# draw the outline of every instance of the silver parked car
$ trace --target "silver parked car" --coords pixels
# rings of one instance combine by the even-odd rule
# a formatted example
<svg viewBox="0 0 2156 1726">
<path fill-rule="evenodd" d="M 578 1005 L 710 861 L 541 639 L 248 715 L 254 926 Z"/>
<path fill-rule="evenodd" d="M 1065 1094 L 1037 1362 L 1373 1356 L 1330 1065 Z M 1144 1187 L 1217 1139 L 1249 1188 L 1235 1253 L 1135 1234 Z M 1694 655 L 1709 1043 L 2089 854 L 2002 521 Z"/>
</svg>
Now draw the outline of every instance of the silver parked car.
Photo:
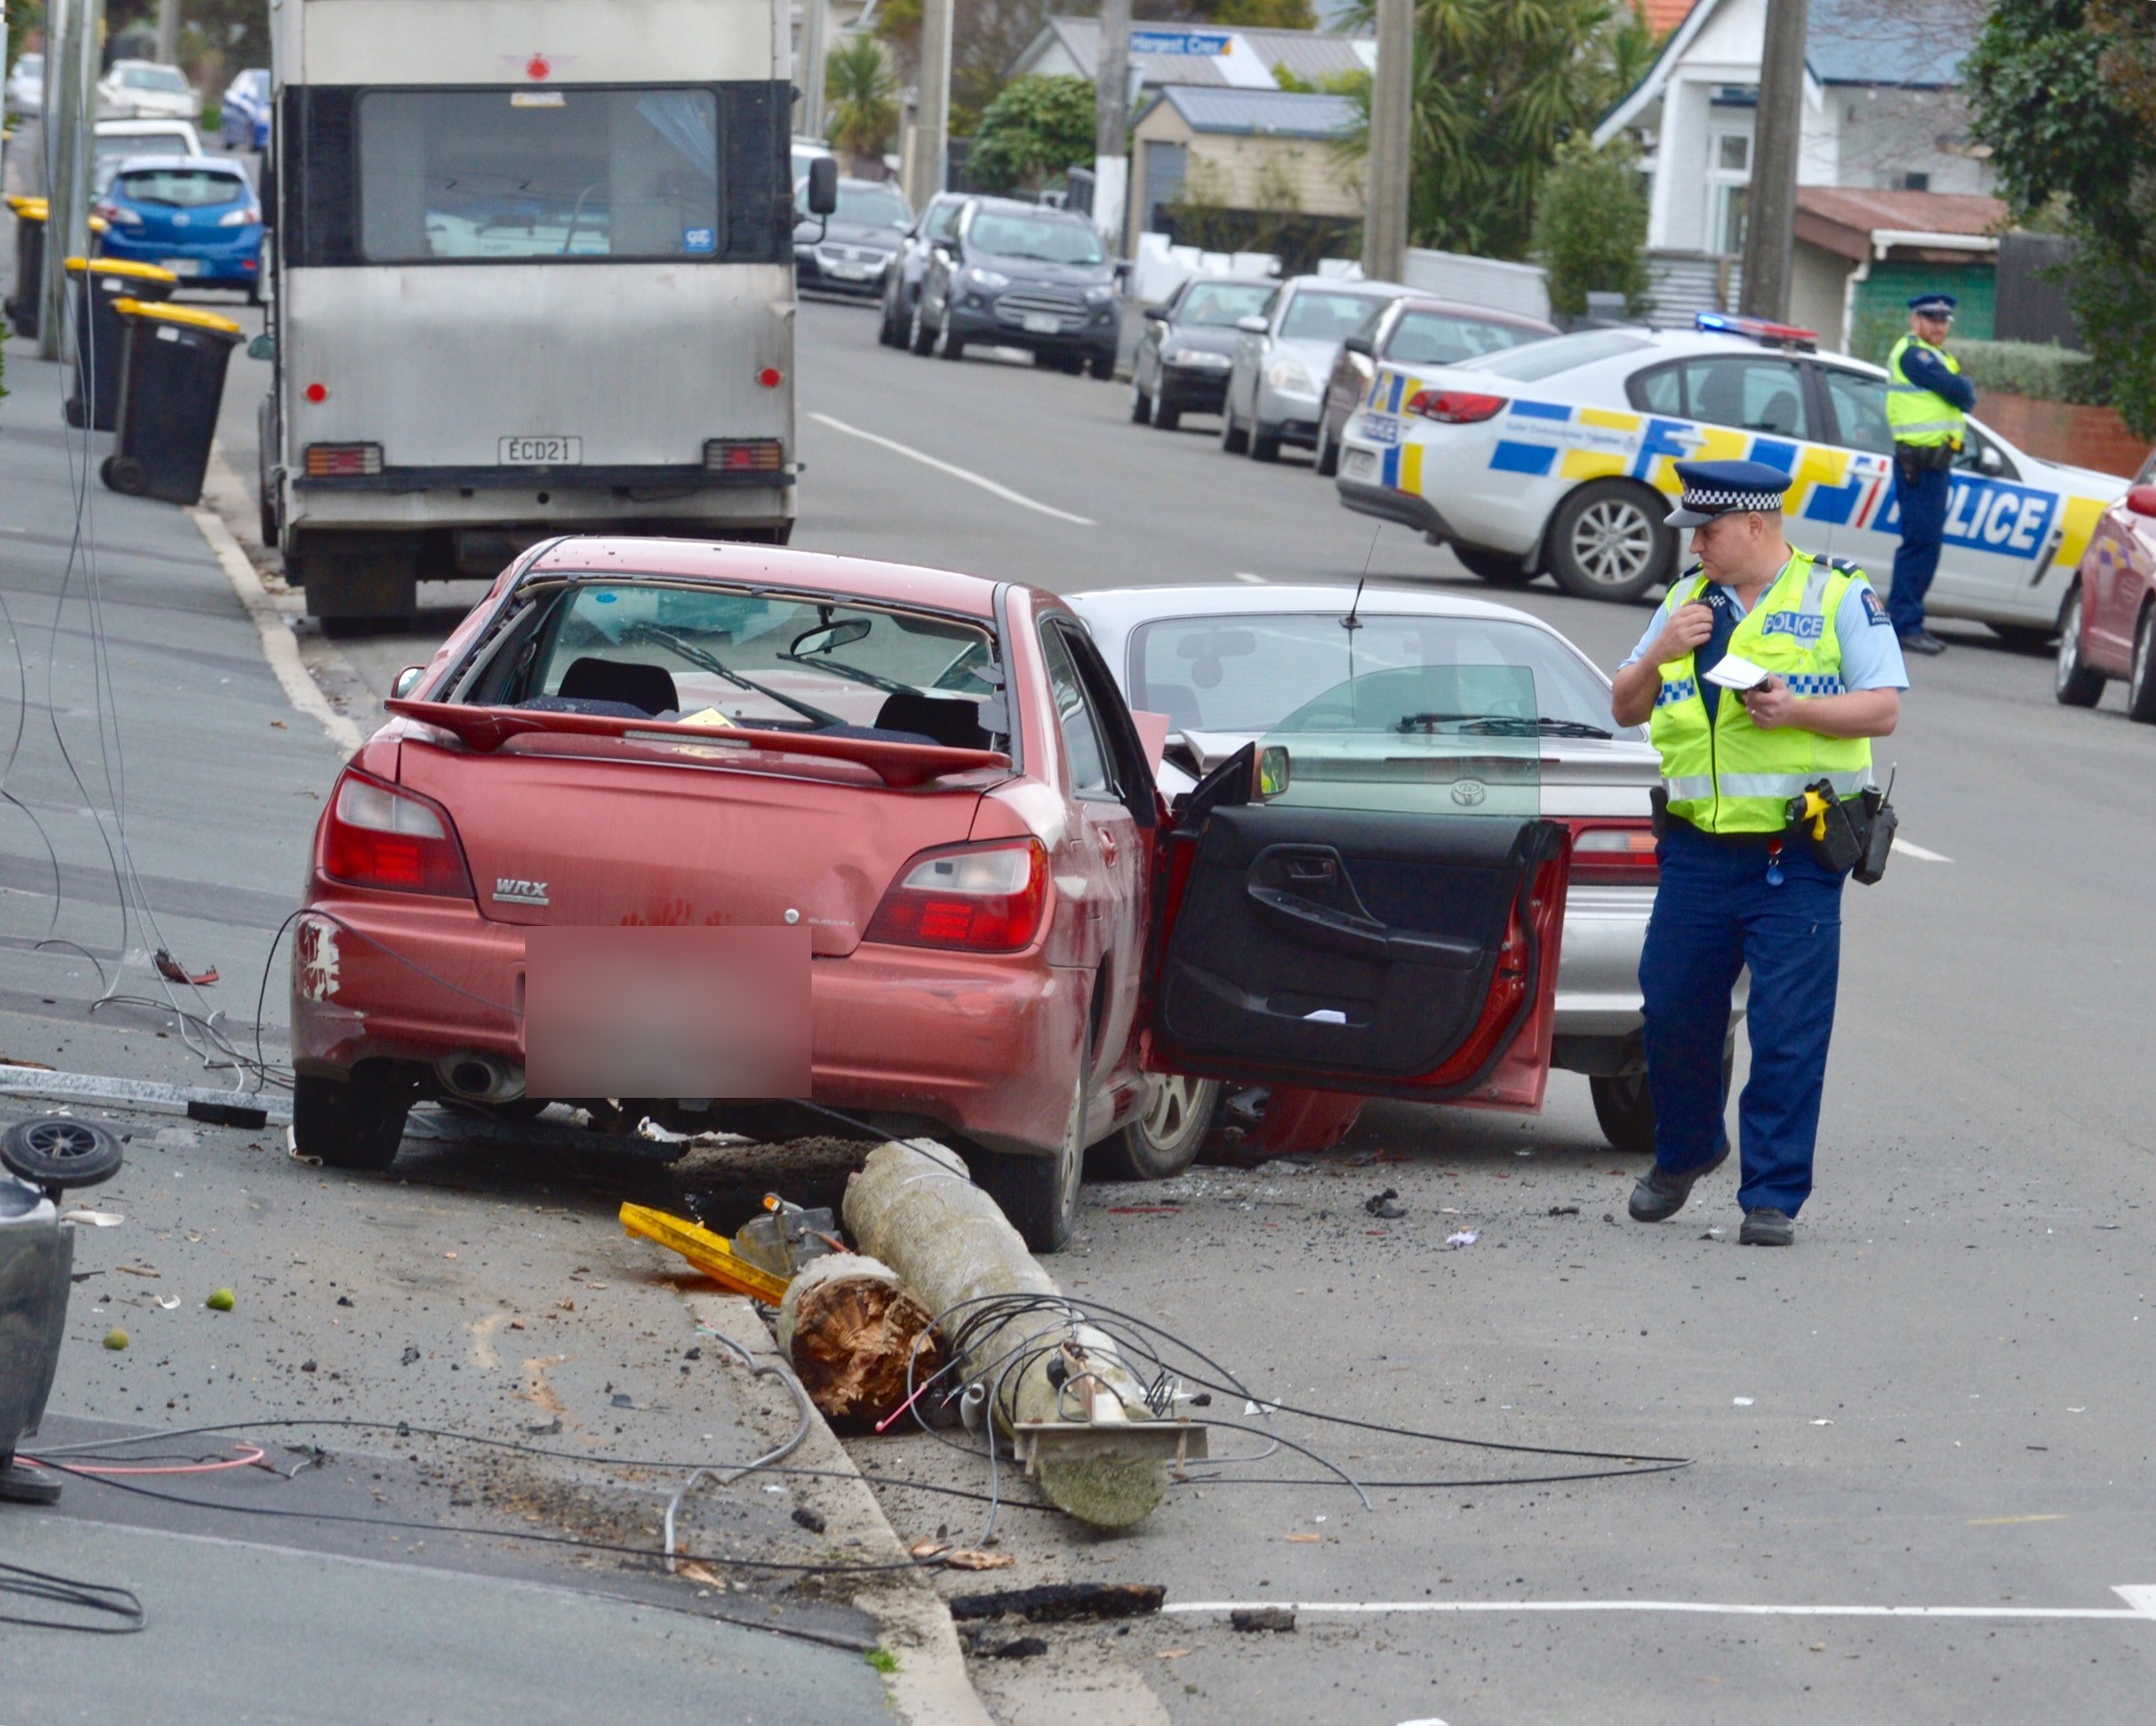
<svg viewBox="0 0 2156 1726">
<path fill-rule="evenodd" d="M 1528 613 L 1489 601 L 1413 589 L 1369 587 L 1344 628 L 1354 590 L 1335 585 L 1222 586 L 1109 588 L 1071 596 L 1133 710 L 1166 716 L 1170 735 L 1157 781 L 1172 803 L 1202 776 L 1318 696 L 1355 676 L 1392 667 L 1495 665 L 1532 672 L 1538 722 L 1541 814 L 1571 826 L 1575 851 L 1560 961 L 1552 1065 L 1588 1076 L 1598 1121 L 1613 1146 L 1632 1153 L 1652 1152 L 1654 1117 L 1643 1076 L 1638 961 L 1659 876 L 1650 824 L 1650 791 L 1659 781 L 1659 758 L 1640 728 L 1615 726 L 1604 673 L 1558 631 Z M 1215 1100 L 1208 1096 L 1186 1111 L 1207 1117 Z"/>
<path fill-rule="evenodd" d="M 1304 275 L 1280 284 L 1261 310 L 1237 320 L 1238 334 L 1222 413 L 1221 448 L 1229 453 L 1246 453 L 1260 461 L 1277 460 L 1283 444 L 1313 448 L 1318 441 L 1325 387 L 1342 340 L 1362 327 L 1372 310 L 1410 291 L 1398 284 Z"/>
</svg>

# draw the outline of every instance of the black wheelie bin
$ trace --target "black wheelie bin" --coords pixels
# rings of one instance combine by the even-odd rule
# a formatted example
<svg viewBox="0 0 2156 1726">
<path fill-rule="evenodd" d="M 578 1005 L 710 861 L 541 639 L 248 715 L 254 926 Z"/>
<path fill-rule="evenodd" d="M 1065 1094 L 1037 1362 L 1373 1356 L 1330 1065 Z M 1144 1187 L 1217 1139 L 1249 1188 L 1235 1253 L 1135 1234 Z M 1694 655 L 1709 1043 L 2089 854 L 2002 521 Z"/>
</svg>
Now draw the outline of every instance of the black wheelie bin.
<svg viewBox="0 0 2156 1726">
<path fill-rule="evenodd" d="M 9 195 L 5 200 L 16 219 L 14 290 L 2 308 L 15 333 L 26 340 L 38 340 L 41 324 L 41 304 L 44 247 L 49 220 L 49 200 L 42 197 Z"/>
<path fill-rule="evenodd" d="M 116 492 L 191 505 L 199 501 L 221 405 L 230 352 L 244 337 L 239 324 L 196 308 L 121 299 L 113 307 L 127 323 L 115 445 L 99 471 L 103 483 Z"/>
<path fill-rule="evenodd" d="M 158 265 L 121 260 L 72 258 L 66 261 L 75 321 L 75 357 L 65 411 L 69 426 L 83 427 L 85 398 L 91 403 L 90 427 L 97 432 L 116 429 L 127 322 L 115 308 L 123 298 L 144 305 L 168 301 L 180 278 Z"/>
</svg>

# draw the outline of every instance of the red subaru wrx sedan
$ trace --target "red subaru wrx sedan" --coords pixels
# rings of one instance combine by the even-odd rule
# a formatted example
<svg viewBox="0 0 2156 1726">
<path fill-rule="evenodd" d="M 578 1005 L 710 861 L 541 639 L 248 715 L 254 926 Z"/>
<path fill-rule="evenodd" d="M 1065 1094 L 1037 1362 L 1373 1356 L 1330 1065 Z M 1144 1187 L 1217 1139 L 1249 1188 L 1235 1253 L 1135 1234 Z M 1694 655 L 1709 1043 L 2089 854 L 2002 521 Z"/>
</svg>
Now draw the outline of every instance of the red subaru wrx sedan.
<svg viewBox="0 0 2156 1726">
<path fill-rule="evenodd" d="M 647 539 L 567 538 L 539 545 L 515 562 L 429 663 L 401 677 L 391 718 L 342 772 L 321 819 L 292 966 L 296 1146 L 332 1167 L 383 1168 L 397 1155 L 408 1107 L 424 1095 L 515 1110 L 556 1098 L 687 1127 L 762 1126 L 802 1099 L 956 1143 L 1036 1249 L 1052 1250 L 1071 1231 L 1087 1148 L 1125 1173 L 1166 1173 L 1141 1141 L 1151 1071 L 1538 1108 L 1547 1066 L 1569 848 L 1564 828 L 1526 813 L 1427 814 L 1287 795 L 1285 750 L 1267 780 L 1250 750 L 1201 785 L 1171 823 L 1133 719 L 1080 621 L 1052 594 L 957 574 L 770 548 Z"/>
<path fill-rule="evenodd" d="M 2156 453 L 2151 453 L 2126 495 L 2103 512 L 2082 558 L 2061 622 L 2055 684 L 2058 701 L 2068 705 L 2095 706 L 2109 678 L 2126 680 L 2126 708 L 2130 719 L 2156 724 Z"/>
</svg>

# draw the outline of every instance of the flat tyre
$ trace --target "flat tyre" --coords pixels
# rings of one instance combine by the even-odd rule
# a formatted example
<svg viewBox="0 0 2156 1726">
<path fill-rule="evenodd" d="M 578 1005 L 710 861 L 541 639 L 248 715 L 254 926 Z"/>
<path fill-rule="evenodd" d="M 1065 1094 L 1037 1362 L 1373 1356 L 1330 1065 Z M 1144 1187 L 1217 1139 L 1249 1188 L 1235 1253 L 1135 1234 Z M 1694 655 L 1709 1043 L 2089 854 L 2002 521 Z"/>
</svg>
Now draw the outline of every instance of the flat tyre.
<svg viewBox="0 0 2156 1726">
<path fill-rule="evenodd" d="M 1033 1252 L 1044 1255 L 1059 1252 L 1075 1231 L 1087 1159 L 1084 1139 L 1093 1052 L 1089 1034 L 1080 1049 L 1062 1141 L 1050 1156 L 995 1152 L 982 1159 L 980 1181 Z"/>
<path fill-rule="evenodd" d="M 1158 1181 L 1180 1173 L 1194 1163 L 1211 1125 L 1220 1089 L 1218 1081 L 1194 1079 L 1181 1075 L 1151 1075 L 1145 1107 L 1139 1118 L 1087 1151 L 1087 1172 L 1090 1178 L 1114 1181 Z"/>
<path fill-rule="evenodd" d="M 2055 670 L 2055 696 L 2060 705 L 2085 708 L 2095 706 L 2101 701 L 2106 679 L 2087 666 L 2082 656 L 2083 601 L 2078 584 L 2069 597 L 2060 631 Z"/>
<path fill-rule="evenodd" d="M 1561 501 L 1549 528 L 1547 561 L 1559 586 L 1574 597 L 1628 602 L 1669 575 L 1676 535 L 1665 523 L 1666 510 L 1655 494 L 1623 482 L 1599 481 L 1577 488 Z"/>
<path fill-rule="evenodd" d="M 294 1082 L 293 1145 L 298 1155 L 319 1158 L 326 1167 L 377 1172 L 389 1169 L 399 1152 L 407 1115 L 414 1094 L 413 1085 L 374 1079 L 341 1081 L 301 1075 Z"/>
</svg>

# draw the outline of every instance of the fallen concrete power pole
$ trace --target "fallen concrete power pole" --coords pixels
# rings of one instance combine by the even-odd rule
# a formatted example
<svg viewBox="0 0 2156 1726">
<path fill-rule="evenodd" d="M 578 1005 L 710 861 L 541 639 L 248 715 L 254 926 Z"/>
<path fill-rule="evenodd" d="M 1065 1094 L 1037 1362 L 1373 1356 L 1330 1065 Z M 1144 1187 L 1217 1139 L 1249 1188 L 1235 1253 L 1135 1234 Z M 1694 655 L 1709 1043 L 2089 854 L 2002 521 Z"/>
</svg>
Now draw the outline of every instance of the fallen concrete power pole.
<svg viewBox="0 0 2156 1726">
<path fill-rule="evenodd" d="M 963 1337 L 962 1381 L 992 1400 L 991 1416 L 1053 1505 L 1095 1526 L 1125 1526 L 1144 1519 L 1165 1495 L 1171 1463 L 1205 1456 L 1205 1428 L 1188 1421 L 1156 1419 L 1147 1404 L 1146 1387 L 1122 1361 L 1115 1343 L 1066 1300 L 991 1198 L 969 1180 L 955 1151 L 892 1142 L 877 1147 L 848 1185 L 843 1209 L 845 1227 L 861 1249 L 886 1263 L 935 1314 L 948 1342 Z"/>
<path fill-rule="evenodd" d="M 898 1410 L 908 1396 L 909 1378 L 916 1386 L 933 1378 L 945 1358 L 932 1328 L 932 1313 L 902 1288 L 896 1272 L 877 1259 L 853 1252 L 815 1258 L 790 1281 L 778 1312 L 776 1338 L 817 1408 L 832 1421 L 855 1424 L 871 1423 Z"/>
</svg>

